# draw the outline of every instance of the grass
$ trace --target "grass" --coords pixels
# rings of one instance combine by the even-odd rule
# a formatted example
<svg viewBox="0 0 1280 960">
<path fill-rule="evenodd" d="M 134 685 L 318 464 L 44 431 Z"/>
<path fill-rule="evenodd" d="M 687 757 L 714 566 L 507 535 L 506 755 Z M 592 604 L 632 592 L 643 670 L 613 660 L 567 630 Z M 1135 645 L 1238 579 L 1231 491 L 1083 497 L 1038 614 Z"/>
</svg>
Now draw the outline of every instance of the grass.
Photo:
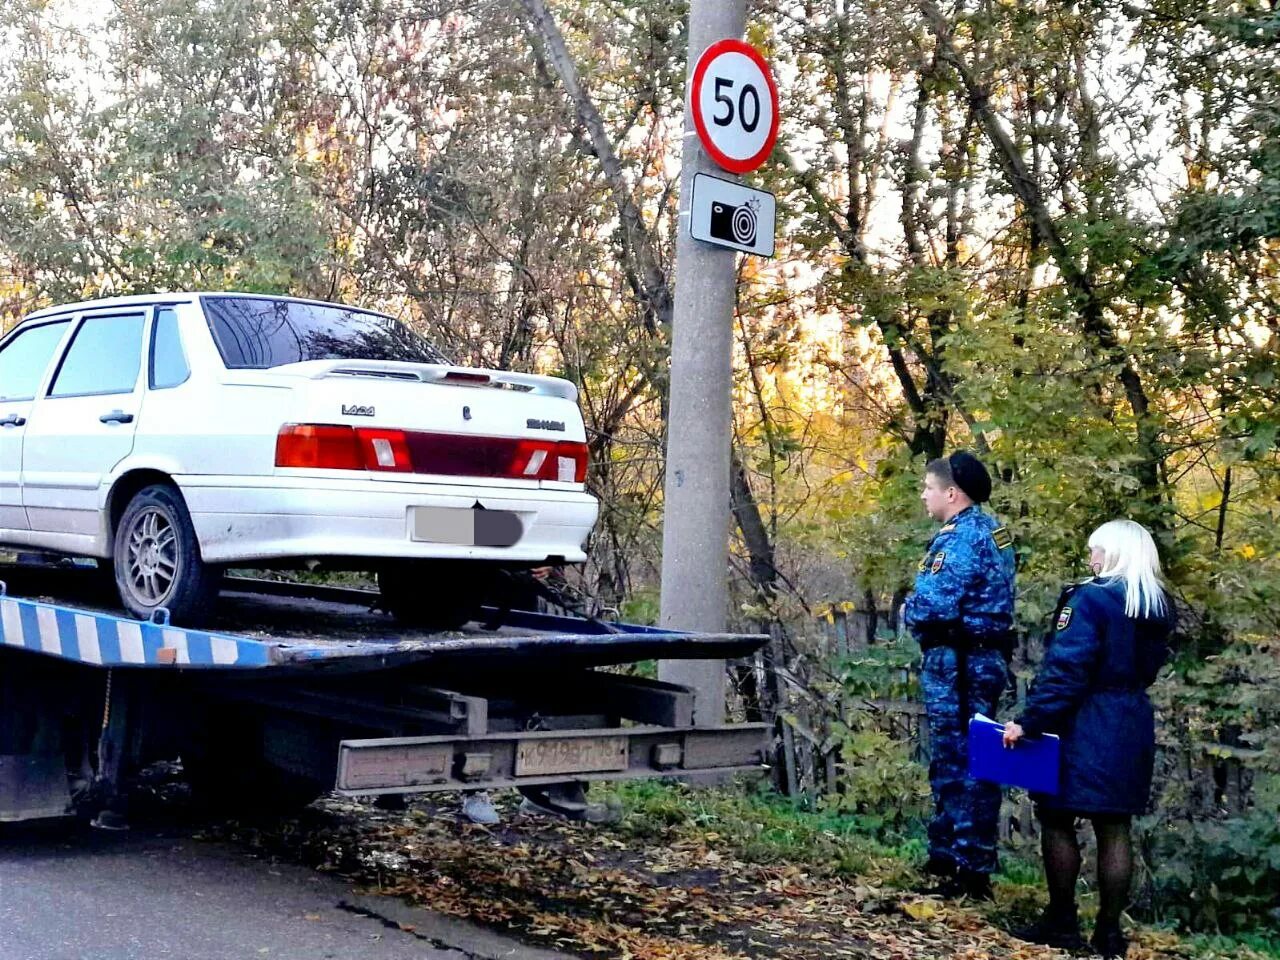
<svg viewBox="0 0 1280 960">
<path fill-rule="evenodd" d="M 1185 942 L 1194 951 L 1194 955 L 1202 960 L 1213 960 L 1239 957 L 1242 946 L 1261 956 L 1271 958 L 1280 958 L 1280 933 L 1272 932 L 1259 932 L 1228 936 L 1198 934 L 1187 937 Z"/>
<path fill-rule="evenodd" d="M 865 818 L 824 810 L 808 810 L 788 799 L 743 782 L 726 787 L 696 788 L 665 781 L 628 781 L 592 793 L 616 800 L 627 813 L 618 829 L 639 838 L 676 840 L 696 838 L 713 841 L 722 851 L 746 862 L 801 866 L 820 874 L 856 877 L 891 888 L 905 889 L 922 879 L 917 871 L 927 855 L 922 825 L 895 832 Z M 1040 860 L 1018 853 L 1005 853 L 996 880 L 999 891 L 997 903 L 983 910 L 989 921 L 1005 927 L 1031 919 L 1046 901 Z M 1280 932 L 1262 931 L 1231 936 L 1178 934 L 1178 954 L 1205 960 L 1223 960 L 1247 955 L 1280 959 Z M 1096 909 L 1093 893 L 1081 892 L 1082 913 L 1087 916 Z"/>
<path fill-rule="evenodd" d="M 913 863 L 924 859 L 923 837 L 876 830 L 858 817 L 826 811 L 804 811 L 788 799 L 740 784 L 732 788 L 696 788 L 660 781 L 633 781 L 614 785 L 610 791 L 627 812 L 621 830 L 644 839 L 664 838 L 709 837 L 741 860 L 755 863 L 802 865 L 815 872 L 870 877 L 892 884 L 909 882 Z"/>
</svg>

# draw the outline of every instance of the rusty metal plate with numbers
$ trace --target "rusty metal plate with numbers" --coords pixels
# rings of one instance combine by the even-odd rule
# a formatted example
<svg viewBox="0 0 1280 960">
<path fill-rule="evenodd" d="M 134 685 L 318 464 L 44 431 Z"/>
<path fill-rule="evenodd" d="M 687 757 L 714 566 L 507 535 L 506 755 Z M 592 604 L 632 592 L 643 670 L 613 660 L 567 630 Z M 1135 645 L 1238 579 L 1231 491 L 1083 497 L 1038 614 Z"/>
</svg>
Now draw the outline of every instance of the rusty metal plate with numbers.
<svg viewBox="0 0 1280 960">
<path fill-rule="evenodd" d="M 448 780 L 453 750 L 448 746 L 389 747 L 376 749 L 343 750 L 340 764 L 338 790 L 357 790 L 381 787 L 403 787 L 432 784 Z"/>
<path fill-rule="evenodd" d="M 551 738 L 521 741 L 518 745 L 514 771 L 516 776 L 544 776 L 565 773 L 578 773 L 620 771 L 627 769 L 629 762 L 629 743 L 626 737 L 606 737 Z"/>
</svg>

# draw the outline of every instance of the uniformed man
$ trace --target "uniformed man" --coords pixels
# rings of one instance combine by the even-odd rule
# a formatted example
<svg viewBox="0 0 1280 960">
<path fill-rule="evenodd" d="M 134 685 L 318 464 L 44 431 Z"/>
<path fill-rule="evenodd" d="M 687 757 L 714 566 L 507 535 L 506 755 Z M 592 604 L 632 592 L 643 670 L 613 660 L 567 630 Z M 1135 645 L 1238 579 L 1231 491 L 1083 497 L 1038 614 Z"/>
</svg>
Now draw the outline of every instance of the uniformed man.
<svg viewBox="0 0 1280 960">
<path fill-rule="evenodd" d="M 999 786 L 968 778 L 967 731 L 969 718 L 978 711 L 992 717 L 1008 679 L 1007 660 L 1012 648 L 1014 589 L 1014 554 L 1010 532 L 977 505 L 989 500 L 992 480 L 982 463 L 970 453 L 958 452 L 927 463 L 921 498 L 930 517 L 942 523 L 919 565 L 914 590 L 905 603 L 904 618 L 923 651 L 921 682 L 930 730 L 931 753 L 930 778 L 935 808 L 929 827 L 929 871 L 945 879 L 930 891 L 944 895 L 991 899 L 990 875 L 996 868 L 997 823 L 1001 796 Z"/>
</svg>

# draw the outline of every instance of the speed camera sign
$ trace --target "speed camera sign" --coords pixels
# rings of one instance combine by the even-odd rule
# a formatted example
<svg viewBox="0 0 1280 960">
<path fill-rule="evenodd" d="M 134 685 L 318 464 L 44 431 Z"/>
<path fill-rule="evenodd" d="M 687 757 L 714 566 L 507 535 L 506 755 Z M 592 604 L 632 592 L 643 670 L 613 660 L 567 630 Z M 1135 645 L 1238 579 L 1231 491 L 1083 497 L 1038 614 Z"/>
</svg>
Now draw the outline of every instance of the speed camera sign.
<svg viewBox="0 0 1280 960">
<path fill-rule="evenodd" d="M 707 153 L 723 168 L 733 173 L 742 174 L 758 168 L 770 154 L 777 139 L 779 116 L 777 88 L 768 65 L 758 51 L 738 39 L 723 39 L 709 46 L 696 63 L 691 89 L 691 107 L 696 130 Z"/>
<path fill-rule="evenodd" d="M 690 224 L 691 236 L 705 242 L 759 256 L 773 257 L 775 244 L 776 201 L 772 194 L 750 188 L 736 182 L 698 173 L 693 178 Z"/>
</svg>

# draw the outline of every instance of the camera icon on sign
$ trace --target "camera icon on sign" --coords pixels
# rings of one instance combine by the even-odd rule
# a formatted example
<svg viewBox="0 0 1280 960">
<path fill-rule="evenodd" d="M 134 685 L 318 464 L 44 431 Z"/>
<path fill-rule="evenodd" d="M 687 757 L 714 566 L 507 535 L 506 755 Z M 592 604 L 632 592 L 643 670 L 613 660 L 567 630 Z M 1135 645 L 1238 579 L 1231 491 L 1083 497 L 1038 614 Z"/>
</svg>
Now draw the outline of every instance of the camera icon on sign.
<svg viewBox="0 0 1280 960">
<path fill-rule="evenodd" d="M 759 204 L 758 200 L 750 200 L 742 205 L 733 205 L 721 202 L 712 202 L 710 222 L 708 231 L 711 236 L 717 239 L 745 246 L 754 246 L 756 242 Z"/>
</svg>

